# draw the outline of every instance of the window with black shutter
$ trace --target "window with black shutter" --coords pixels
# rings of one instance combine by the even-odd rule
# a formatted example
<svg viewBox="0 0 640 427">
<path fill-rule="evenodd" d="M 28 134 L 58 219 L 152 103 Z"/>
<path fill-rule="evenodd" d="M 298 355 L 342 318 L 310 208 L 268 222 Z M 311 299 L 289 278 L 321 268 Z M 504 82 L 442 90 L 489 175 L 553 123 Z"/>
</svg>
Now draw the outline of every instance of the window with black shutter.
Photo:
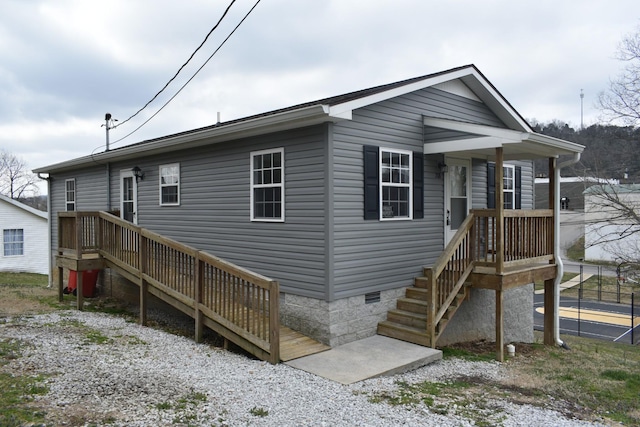
<svg viewBox="0 0 640 427">
<path fill-rule="evenodd" d="M 413 153 L 409 151 L 387 149 L 374 146 L 363 146 L 364 162 L 364 220 L 373 220 L 410 219 L 424 217 L 423 185 L 423 172 L 424 162 L 422 153 Z"/>
</svg>

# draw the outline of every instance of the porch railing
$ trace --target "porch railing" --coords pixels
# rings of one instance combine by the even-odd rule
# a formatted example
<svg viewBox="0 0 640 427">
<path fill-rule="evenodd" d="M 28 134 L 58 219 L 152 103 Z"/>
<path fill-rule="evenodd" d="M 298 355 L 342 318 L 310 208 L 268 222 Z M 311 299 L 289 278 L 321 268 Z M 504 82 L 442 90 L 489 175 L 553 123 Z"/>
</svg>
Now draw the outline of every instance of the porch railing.
<svg viewBox="0 0 640 427">
<path fill-rule="evenodd" d="M 431 340 L 432 348 L 443 329 L 440 325 L 446 313 L 461 291 L 467 279 L 476 266 L 493 267 L 498 273 L 509 267 L 553 260 L 553 210 L 509 210 L 504 212 L 502 233 L 498 233 L 497 210 L 472 210 L 433 266 L 426 269 L 428 284 L 427 332 Z"/>
<path fill-rule="evenodd" d="M 111 265 L 141 286 L 151 286 L 186 306 L 191 310 L 196 323 L 196 339 L 202 329 L 202 322 L 226 338 L 263 360 L 278 363 L 280 358 L 279 283 L 275 281 L 173 240 L 132 224 L 106 212 L 60 212 L 59 216 L 58 247 L 61 254 L 70 251 L 80 258 L 86 253 L 98 253 Z"/>
<path fill-rule="evenodd" d="M 553 210 L 504 210 L 503 245 L 503 251 L 499 251 L 499 242 L 496 210 L 473 210 L 472 213 L 475 218 L 475 243 L 476 265 L 493 267 L 500 271 L 511 266 L 515 266 L 525 263 L 539 262 L 552 259 L 553 255 Z"/>
</svg>

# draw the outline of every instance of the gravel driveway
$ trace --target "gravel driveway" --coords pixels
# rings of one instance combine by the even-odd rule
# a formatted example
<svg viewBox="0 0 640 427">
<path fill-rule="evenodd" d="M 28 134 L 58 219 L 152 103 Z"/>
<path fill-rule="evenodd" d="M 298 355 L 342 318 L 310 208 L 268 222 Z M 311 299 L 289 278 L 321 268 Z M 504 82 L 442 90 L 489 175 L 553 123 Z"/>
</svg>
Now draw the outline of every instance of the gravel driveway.
<svg viewBox="0 0 640 427">
<path fill-rule="evenodd" d="M 526 404 L 517 404 L 495 398 L 480 405 L 462 400 L 449 404 L 429 405 L 427 401 L 390 403 L 389 396 L 403 396 L 398 390 L 402 383 L 442 382 L 463 376 L 496 381 L 507 375 L 504 365 L 494 362 L 472 362 L 459 359 L 448 359 L 408 373 L 387 378 L 373 379 L 350 385 L 342 385 L 284 365 L 272 365 L 203 344 L 197 344 L 190 339 L 128 322 L 124 318 L 98 313 L 66 311 L 40 315 L 0 319 L 0 340 L 15 339 L 21 342 L 22 354 L 0 369 L 22 375 L 48 374 L 45 381 L 50 393 L 36 397 L 34 404 L 45 410 L 52 425 L 171 426 L 462 426 L 477 424 L 513 426 L 580 426 L 593 424 L 564 417 L 560 412 Z"/>
</svg>

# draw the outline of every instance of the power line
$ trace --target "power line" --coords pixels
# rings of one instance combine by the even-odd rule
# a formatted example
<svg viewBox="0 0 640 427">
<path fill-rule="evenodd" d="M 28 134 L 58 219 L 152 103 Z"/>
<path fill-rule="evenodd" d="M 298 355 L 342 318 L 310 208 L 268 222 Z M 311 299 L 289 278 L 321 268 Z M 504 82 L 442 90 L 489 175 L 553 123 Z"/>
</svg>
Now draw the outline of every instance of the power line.
<svg viewBox="0 0 640 427">
<path fill-rule="evenodd" d="M 127 122 L 136 116 L 152 103 L 177 77 L 180 73 L 189 63 L 206 42 L 210 36 L 218 27 L 226 16 L 236 0 L 232 0 L 226 9 L 223 14 L 215 25 L 209 32 L 201 43 L 193 52 L 187 60 L 160 90 L 142 107 L 132 115 L 112 128 L 116 128 Z"/>
<path fill-rule="evenodd" d="M 214 56 L 218 52 L 253 11 L 262 0 L 257 0 L 254 5 L 230 33 L 209 57 L 196 71 L 180 88 L 174 95 L 170 98 L 151 116 L 135 129 L 128 134 L 112 143 L 113 145 L 127 138 L 144 126 L 167 106 L 198 74 Z"/>
</svg>

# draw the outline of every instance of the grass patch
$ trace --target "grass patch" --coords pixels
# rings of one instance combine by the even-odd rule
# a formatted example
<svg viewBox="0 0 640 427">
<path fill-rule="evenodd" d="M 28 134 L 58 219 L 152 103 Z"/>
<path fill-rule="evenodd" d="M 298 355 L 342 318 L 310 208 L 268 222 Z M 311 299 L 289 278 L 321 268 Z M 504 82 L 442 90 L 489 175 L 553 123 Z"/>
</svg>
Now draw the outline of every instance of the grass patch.
<svg viewBox="0 0 640 427">
<path fill-rule="evenodd" d="M 636 283 L 628 282 L 618 284 L 617 278 L 610 276 L 600 276 L 594 275 L 583 281 L 582 286 L 582 298 L 590 300 L 599 300 L 627 304 L 631 304 L 631 294 L 635 293 L 637 299 L 640 294 L 640 284 Z M 577 298 L 580 293 L 580 284 L 566 290 L 562 291 L 562 295 Z"/>
<path fill-rule="evenodd" d="M 108 337 L 95 330 L 89 330 L 86 334 L 85 339 L 85 343 L 90 344 L 101 344 L 110 343 L 112 340 Z"/>
<path fill-rule="evenodd" d="M 640 347 L 578 337 L 567 337 L 569 351 L 557 347 L 538 344 L 517 344 L 517 356 L 509 359 L 503 366 L 510 371 L 504 380 L 496 381 L 480 377 L 461 377 L 444 382 L 422 382 L 414 383 L 398 382 L 396 390 L 376 393 L 369 396 L 370 402 L 412 406 L 425 405 L 432 413 L 455 414 L 470 421 L 475 425 L 501 425 L 505 417 L 496 401 L 507 400 L 517 404 L 527 404 L 555 410 L 570 417 L 591 421 L 603 418 L 628 425 L 640 425 Z M 482 341 L 443 348 L 444 358 L 459 358 L 471 361 L 493 361 L 494 343 Z M 542 332 L 535 332 L 536 340 L 542 342 Z"/>
<path fill-rule="evenodd" d="M 443 358 L 459 358 L 471 361 L 493 361 L 496 359 L 495 352 L 479 352 L 481 353 L 474 352 L 464 349 L 453 347 L 445 347 L 441 349 L 443 353 Z"/>
<path fill-rule="evenodd" d="M 257 417 L 264 417 L 268 416 L 269 412 L 269 411 L 261 407 L 255 407 L 255 406 L 249 410 L 250 414 Z"/>
<path fill-rule="evenodd" d="M 48 392 L 48 388 L 42 384 L 45 378 L 43 375 L 31 376 L 15 376 L 8 373 L 0 372 L 0 426 L 14 427 L 44 423 L 46 413 L 34 409 L 30 404 L 34 396 L 46 394 Z M 4 339 L 0 341 L 0 366 L 4 366 L 21 356 L 21 349 L 25 344 L 17 340 Z"/>
<path fill-rule="evenodd" d="M 0 285 L 17 286 L 48 286 L 48 276 L 46 275 L 31 273 L 22 273 L 0 272 Z"/>
<path fill-rule="evenodd" d="M 566 254 L 569 259 L 578 262 L 585 257 L 585 240 L 584 235 L 577 240 L 569 247 L 567 249 Z"/>
<path fill-rule="evenodd" d="M 538 347 L 533 357 L 517 358 L 516 362 L 519 374 L 519 384 L 530 384 L 550 396 L 570 402 L 578 402 L 600 416 L 629 425 L 640 425 L 640 347 L 579 337 L 566 337 L 571 351 L 561 350 L 555 347 Z"/>
</svg>

